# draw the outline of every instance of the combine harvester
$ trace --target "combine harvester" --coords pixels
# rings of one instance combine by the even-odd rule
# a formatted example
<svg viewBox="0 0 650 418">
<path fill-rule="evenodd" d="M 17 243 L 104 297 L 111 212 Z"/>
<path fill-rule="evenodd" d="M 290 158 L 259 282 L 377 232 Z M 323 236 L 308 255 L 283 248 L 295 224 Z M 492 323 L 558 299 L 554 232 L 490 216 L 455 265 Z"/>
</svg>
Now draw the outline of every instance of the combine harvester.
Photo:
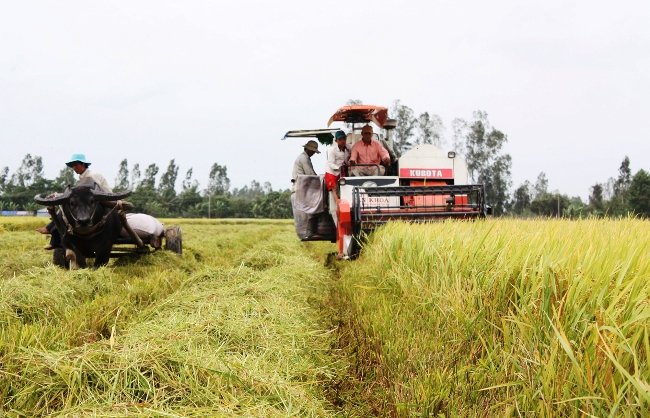
<svg viewBox="0 0 650 418">
<path fill-rule="evenodd" d="M 399 157 L 393 150 L 391 132 L 396 126 L 396 121 L 388 118 L 387 108 L 369 105 L 353 105 L 339 108 L 328 121 L 328 127 L 334 122 L 341 122 L 348 125 L 347 143 L 352 145 L 361 139 L 360 130 L 365 124 L 374 124 L 381 134 L 373 136 L 389 150 L 392 159 L 383 176 L 348 176 L 350 166 L 342 166 L 337 190 L 332 193 L 327 191 L 322 176 L 301 176 L 297 179 L 293 179 L 295 192 L 292 197 L 292 202 L 297 234 L 304 241 L 315 241 L 319 240 L 336 242 L 338 247 L 338 258 L 353 258 L 358 255 L 363 238 L 377 227 L 389 221 L 427 222 L 451 218 L 472 219 L 484 217 L 492 211 L 485 201 L 484 186 L 468 184 L 469 176 L 466 162 L 453 151 L 446 152 L 431 144 L 417 145 Z M 288 131 L 283 138 L 312 138 L 324 145 L 332 145 L 334 134 L 338 129 L 324 129 Z"/>
</svg>

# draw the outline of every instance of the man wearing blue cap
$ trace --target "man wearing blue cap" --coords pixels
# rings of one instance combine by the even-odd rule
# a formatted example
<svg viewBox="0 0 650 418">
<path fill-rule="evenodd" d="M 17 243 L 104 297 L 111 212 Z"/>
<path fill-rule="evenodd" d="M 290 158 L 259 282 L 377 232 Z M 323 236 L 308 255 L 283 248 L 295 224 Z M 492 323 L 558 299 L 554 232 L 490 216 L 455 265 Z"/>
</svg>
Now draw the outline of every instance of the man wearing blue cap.
<svg viewBox="0 0 650 418">
<path fill-rule="evenodd" d="M 79 177 L 79 181 L 86 179 L 91 179 L 99 186 L 101 190 L 110 193 L 112 190 L 104 176 L 89 169 L 88 168 L 91 164 L 86 158 L 85 154 L 81 154 L 77 153 L 72 155 L 70 159 L 66 164 L 68 167 L 72 168 Z"/>
<path fill-rule="evenodd" d="M 66 165 L 74 170 L 79 176 L 79 181 L 86 179 L 92 179 L 99 187 L 103 191 L 111 193 L 112 190 L 104 176 L 89 169 L 88 168 L 91 164 L 86 158 L 85 154 L 74 153 L 66 164 Z M 60 235 L 53 221 L 46 226 L 37 229 L 37 231 L 43 234 L 51 234 L 50 243 L 43 248 L 49 250 L 61 246 Z"/>
</svg>

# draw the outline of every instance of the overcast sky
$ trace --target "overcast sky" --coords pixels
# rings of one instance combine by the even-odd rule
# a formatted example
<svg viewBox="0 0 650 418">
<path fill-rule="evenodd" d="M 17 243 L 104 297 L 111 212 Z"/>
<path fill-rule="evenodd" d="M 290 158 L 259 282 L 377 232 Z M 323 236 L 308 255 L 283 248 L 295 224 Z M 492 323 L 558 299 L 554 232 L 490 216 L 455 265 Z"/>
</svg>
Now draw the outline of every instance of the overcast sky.
<svg viewBox="0 0 650 418">
<path fill-rule="evenodd" d="M 46 177 L 55 178 L 72 153 L 83 152 L 113 184 L 121 159 L 145 168 L 155 162 L 163 173 L 172 158 L 179 167 L 178 188 L 189 167 L 204 189 L 212 163 L 226 164 L 233 187 L 242 187 L 254 180 L 271 182 L 274 189 L 288 188 L 292 165 L 304 142 L 299 139 L 280 141 L 287 130 L 325 127 L 329 116 L 349 99 L 390 107 L 397 98 L 417 114 L 427 111 L 441 116 L 448 129 L 455 117 L 470 119 L 474 110 L 485 110 L 492 125 L 508 135 L 506 150 L 512 157 L 513 189 L 527 179 L 533 182 L 542 170 L 547 174 L 550 189 L 586 198 L 592 185 L 616 176 L 624 155 L 630 156 L 632 171 L 650 170 L 650 1 L 550 0 L 535 2 L 517 0 L 325 1 L 182 1 L 140 0 L 118 1 L 0 1 L 0 166 L 15 171 L 27 153 L 43 157 Z M 317 172 L 324 172 L 322 157 L 314 163 Z"/>
</svg>

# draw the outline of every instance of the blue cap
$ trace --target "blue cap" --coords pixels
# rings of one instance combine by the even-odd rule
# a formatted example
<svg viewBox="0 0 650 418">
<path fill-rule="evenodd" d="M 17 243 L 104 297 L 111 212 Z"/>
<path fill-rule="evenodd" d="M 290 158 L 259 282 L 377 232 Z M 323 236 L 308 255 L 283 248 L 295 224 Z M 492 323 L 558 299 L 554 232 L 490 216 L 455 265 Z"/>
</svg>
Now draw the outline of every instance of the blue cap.
<svg viewBox="0 0 650 418">
<path fill-rule="evenodd" d="M 71 156 L 69 161 L 65 164 L 69 167 L 72 167 L 73 162 L 79 162 L 87 166 L 89 166 L 91 163 L 86 160 L 86 158 L 85 154 L 77 153 L 76 153 Z"/>
<path fill-rule="evenodd" d="M 343 131 L 339 130 L 335 132 L 335 139 L 338 140 L 338 139 L 346 137 L 346 135 Z"/>
</svg>

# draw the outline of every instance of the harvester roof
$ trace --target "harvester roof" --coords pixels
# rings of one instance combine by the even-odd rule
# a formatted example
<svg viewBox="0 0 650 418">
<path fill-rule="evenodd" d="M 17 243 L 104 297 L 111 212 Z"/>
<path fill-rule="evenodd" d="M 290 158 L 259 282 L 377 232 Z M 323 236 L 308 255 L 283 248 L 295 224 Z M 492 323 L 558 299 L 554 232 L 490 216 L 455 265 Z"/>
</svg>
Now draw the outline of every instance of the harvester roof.
<svg viewBox="0 0 650 418">
<path fill-rule="evenodd" d="M 327 125 L 330 126 L 334 121 L 349 123 L 364 123 L 373 122 L 382 129 L 388 117 L 388 109 L 384 107 L 372 105 L 350 105 L 339 108 L 330 118 Z"/>
<path fill-rule="evenodd" d="M 321 144 L 326 145 L 332 145 L 334 137 L 334 133 L 340 129 L 334 128 L 326 128 L 324 129 L 298 130 L 289 131 L 284 135 L 282 139 L 293 138 L 316 138 Z"/>
</svg>

